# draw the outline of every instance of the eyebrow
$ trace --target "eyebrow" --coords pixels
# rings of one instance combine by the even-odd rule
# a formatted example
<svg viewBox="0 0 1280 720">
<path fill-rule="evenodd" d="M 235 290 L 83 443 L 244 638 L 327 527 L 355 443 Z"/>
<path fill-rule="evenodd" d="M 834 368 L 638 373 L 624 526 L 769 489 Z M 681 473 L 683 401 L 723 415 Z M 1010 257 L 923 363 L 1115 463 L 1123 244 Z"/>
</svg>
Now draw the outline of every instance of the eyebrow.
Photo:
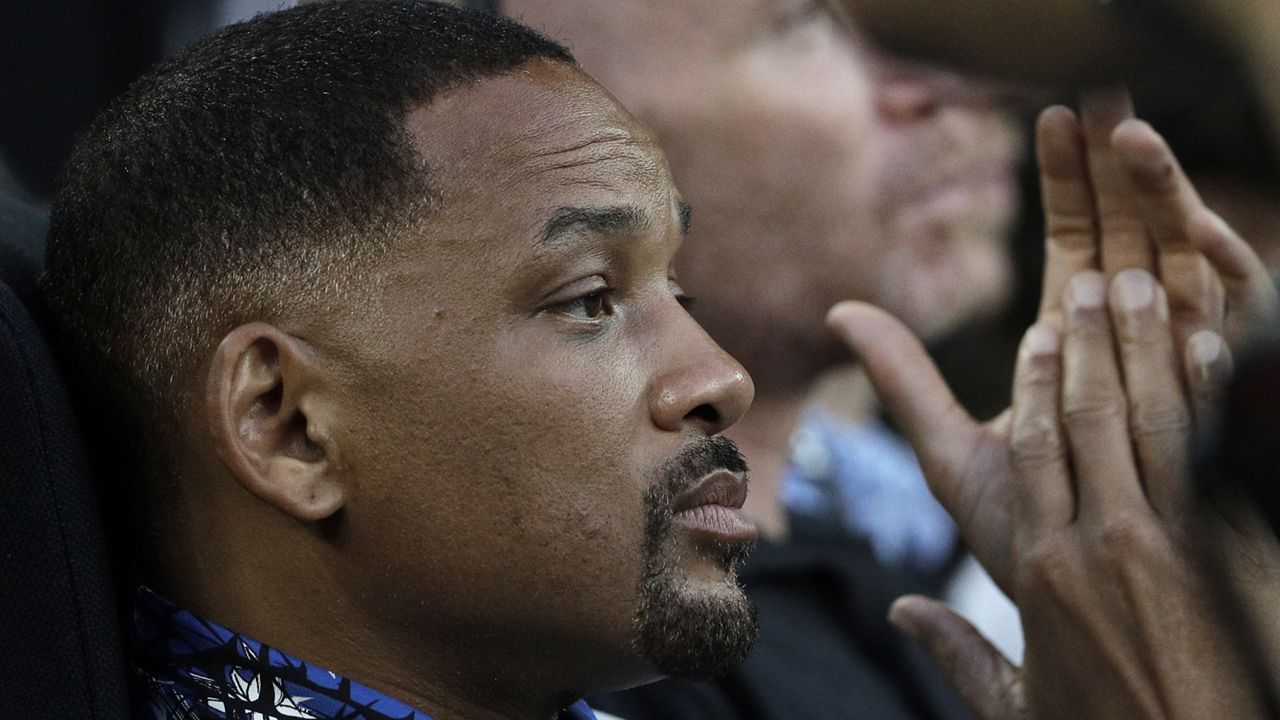
<svg viewBox="0 0 1280 720">
<path fill-rule="evenodd" d="M 644 212 L 634 206 L 607 206 L 603 207 L 560 207 L 553 213 L 544 226 L 540 245 L 552 245 L 575 233 L 586 233 L 600 235 L 639 235 L 649 228 L 650 223 Z M 687 234 L 691 220 L 691 207 L 682 201 L 679 205 L 679 220 L 682 234 Z"/>
</svg>

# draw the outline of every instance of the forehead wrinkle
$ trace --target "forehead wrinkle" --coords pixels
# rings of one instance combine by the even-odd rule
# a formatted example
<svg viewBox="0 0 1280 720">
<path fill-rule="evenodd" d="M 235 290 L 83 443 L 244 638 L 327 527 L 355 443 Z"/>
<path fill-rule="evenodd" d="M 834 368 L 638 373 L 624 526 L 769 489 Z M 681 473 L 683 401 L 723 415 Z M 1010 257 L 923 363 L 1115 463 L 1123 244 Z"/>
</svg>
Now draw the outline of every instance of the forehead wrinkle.
<svg viewBox="0 0 1280 720">
<path fill-rule="evenodd" d="M 528 144 L 535 146 L 527 150 L 525 168 L 517 180 L 528 180 L 549 174 L 558 174 L 557 181 L 569 185 L 585 185 L 596 188 L 614 190 L 620 189 L 619 182 L 635 182 L 648 189 L 660 183 L 660 169 L 656 157 L 656 148 L 650 138 L 637 137 L 636 133 L 618 129 L 609 129 L 601 133 L 563 145 L 546 147 L 547 138 L 543 136 Z M 599 170 L 593 173 L 573 173 L 565 171 L 581 171 L 599 165 Z"/>
</svg>

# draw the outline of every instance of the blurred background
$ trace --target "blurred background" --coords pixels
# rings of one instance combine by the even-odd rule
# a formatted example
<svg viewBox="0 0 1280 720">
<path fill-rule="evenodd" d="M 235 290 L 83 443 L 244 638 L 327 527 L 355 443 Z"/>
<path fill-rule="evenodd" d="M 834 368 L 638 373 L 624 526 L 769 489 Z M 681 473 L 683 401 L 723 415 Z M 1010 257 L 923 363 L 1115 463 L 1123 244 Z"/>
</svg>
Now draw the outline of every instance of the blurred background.
<svg viewBox="0 0 1280 720">
<path fill-rule="evenodd" d="M 291 6 L 293 2 L 277 0 L 55 0 L 48 2 L 13 0 L 0 6 L 0 172 L 0 189 L 38 205 L 46 205 L 54 193 L 60 168 L 80 130 L 110 101 L 146 70 L 210 30 L 268 11 Z"/>
</svg>

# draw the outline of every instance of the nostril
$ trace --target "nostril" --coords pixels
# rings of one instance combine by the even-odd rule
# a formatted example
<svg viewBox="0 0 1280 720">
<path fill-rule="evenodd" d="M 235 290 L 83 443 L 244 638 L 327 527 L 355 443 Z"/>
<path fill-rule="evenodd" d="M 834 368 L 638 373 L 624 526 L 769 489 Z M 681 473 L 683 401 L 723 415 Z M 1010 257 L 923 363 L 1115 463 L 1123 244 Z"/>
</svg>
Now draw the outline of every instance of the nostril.
<svg viewBox="0 0 1280 720">
<path fill-rule="evenodd" d="M 721 414 L 710 404 L 703 403 L 697 406 L 684 416 L 686 420 L 695 420 L 712 427 L 718 426 L 721 421 Z"/>
<path fill-rule="evenodd" d="M 940 111 L 941 103 L 937 93 L 925 83 L 907 82 L 894 82 L 880 89 L 878 99 L 881 112 L 891 120 L 904 122 L 931 118 Z"/>
</svg>

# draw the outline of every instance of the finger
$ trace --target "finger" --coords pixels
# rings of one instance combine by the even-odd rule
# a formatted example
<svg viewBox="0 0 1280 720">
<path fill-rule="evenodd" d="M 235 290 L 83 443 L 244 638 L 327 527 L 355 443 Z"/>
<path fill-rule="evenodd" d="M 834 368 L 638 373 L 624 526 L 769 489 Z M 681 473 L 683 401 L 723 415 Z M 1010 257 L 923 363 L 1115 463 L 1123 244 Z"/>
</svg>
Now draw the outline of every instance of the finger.
<svg viewBox="0 0 1280 720">
<path fill-rule="evenodd" d="M 1101 272 L 1089 271 L 1077 275 L 1069 282 L 1066 300 L 1066 332 L 1063 343 L 1063 420 L 1068 440 L 1078 494 L 1078 518 L 1101 519 L 1118 510 L 1147 506 L 1139 484 L 1130 443 L 1126 400 L 1115 358 L 1115 347 L 1106 308 L 1106 284 Z"/>
<path fill-rule="evenodd" d="M 943 676 L 982 720 L 1020 720 L 1027 717 L 1020 672 L 966 620 L 942 603 L 919 595 L 899 598 L 890 608 L 889 617 L 891 623 L 923 648 L 936 664 Z"/>
<path fill-rule="evenodd" d="M 1096 215 L 1089 177 L 1082 129 L 1074 113 L 1066 107 L 1056 106 L 1043 111 L 1037 123 L 1037 154 L 1046 227 L 1046 258 L 1039 321 L 1061 329 L 1061 301 L 1068 279 L 1080 271 L 1099 267 Z"/>
<path fill-rule="evenodd" d="M 1082 99 L 1082 122 L 1087 150 L 1089 174 L 1097 208 L 1100 239 L 1101 266 L 1108 279 L 1123 269 L 1132 268 L 1155 269 L 1153 250 L 1133 197 L 1130 181 L 1111 142 L 1113 133 L 1118 124 L 1133 117 L 1133 106 L 1127 91 L 1120 89 L 1087 92 Z"/>
<path fill-rule="evenodd" d="M 1129 429 L 1147 498 L 1157 513 L 1165 518 L 1180 517 L 1190 502 L 1191 487 L 1189 447 L 1191 440 L 1191 411 L 1184 396 L 1180 362 L 1170 331 L 1166 301 L 1154 277 L 1145 270 L 1131 269 L 1120 272 L 1111 285 L 1110 305 L 1115 333 L 1118 340 L 1125 388 L 1128 396 Z"/>
<path fill-rule="evenodd" d="M 958 403 L 921 344 L 907 328 L 883 311 L 864 303 L 846 302 L 837 305 L 828 313 L 827 322 L 861 360 L 885 409 L 914 448 L 933 493 L 957 522 L 976 556 L 989 558 L 1002 555 L 1007 538 L 994 533 L 982 535 L 980 531 L 991 524 L 992 506 L 981 506 L 982 489 L 979 483 L 965 482 L 964 470 L 973 459 L 974 449 L 981 444 L 982 429 Z M 971 521 L 981 516 L 982 522 Z"/>
<path fill-rule="evenodd" d="M 1235 347 L 1259 328 L 1280 318 L 1280 301 L 1275 284 L 1266 267 L 1251 246 L 1244 240 L 1217 214 L 1203 207 L 1189 219 L 1188 234 L 1191 242 L 1213 267 L 1224 285 L 1227 309 L 1226 340 Z"/>
<path fill-rule="evenodd" d="M 1036 324 L 1027 331 L 1020 348 L 1014 380 L 1013 417 L 1011 432 L 1011 461 L 1015 471 L 1015 494 L 1019 511 L 1015 517 L 1015 537 L 1033 537 L 1046 530 L 1069 523 L 1075 512 L 1075 503 L 1067 461 L 1065 440 L 1060 427 L 1059 400 L 1061 377 L 1060 339 L 1057 331 L 1045 324 Z"/>
<path fill-rule="evenodd" d="M 1188 340 L 1184 354 L 1184 366 L 1188 384 L 1197 441 L 1202 443 L 1216 436 L 1220 423 L 1220 405 L 1223 395 L 1234 372 L 1234 363 L 1230 348 L 1219 334 L 1205 330 L 1195 334 Z"/>
<path fill-rule="evenodd" d="M 1148 123 L 1129 119 L 1116 128 L 1111 140 L 1130 180 L 1138 210 L 1149 235 L 1157 249 L 1159 276 L 1168 298 L 1177 340 L 1181 344 L 1193 333 L 1203 329 L 1220 330 L 1224 315 L 1222 286 L 1211 266 L 1193 242 L 1190 234 L 1191 222 L 1204 208 L 1202 201 L 1163 138 Z"/>
</svg>

